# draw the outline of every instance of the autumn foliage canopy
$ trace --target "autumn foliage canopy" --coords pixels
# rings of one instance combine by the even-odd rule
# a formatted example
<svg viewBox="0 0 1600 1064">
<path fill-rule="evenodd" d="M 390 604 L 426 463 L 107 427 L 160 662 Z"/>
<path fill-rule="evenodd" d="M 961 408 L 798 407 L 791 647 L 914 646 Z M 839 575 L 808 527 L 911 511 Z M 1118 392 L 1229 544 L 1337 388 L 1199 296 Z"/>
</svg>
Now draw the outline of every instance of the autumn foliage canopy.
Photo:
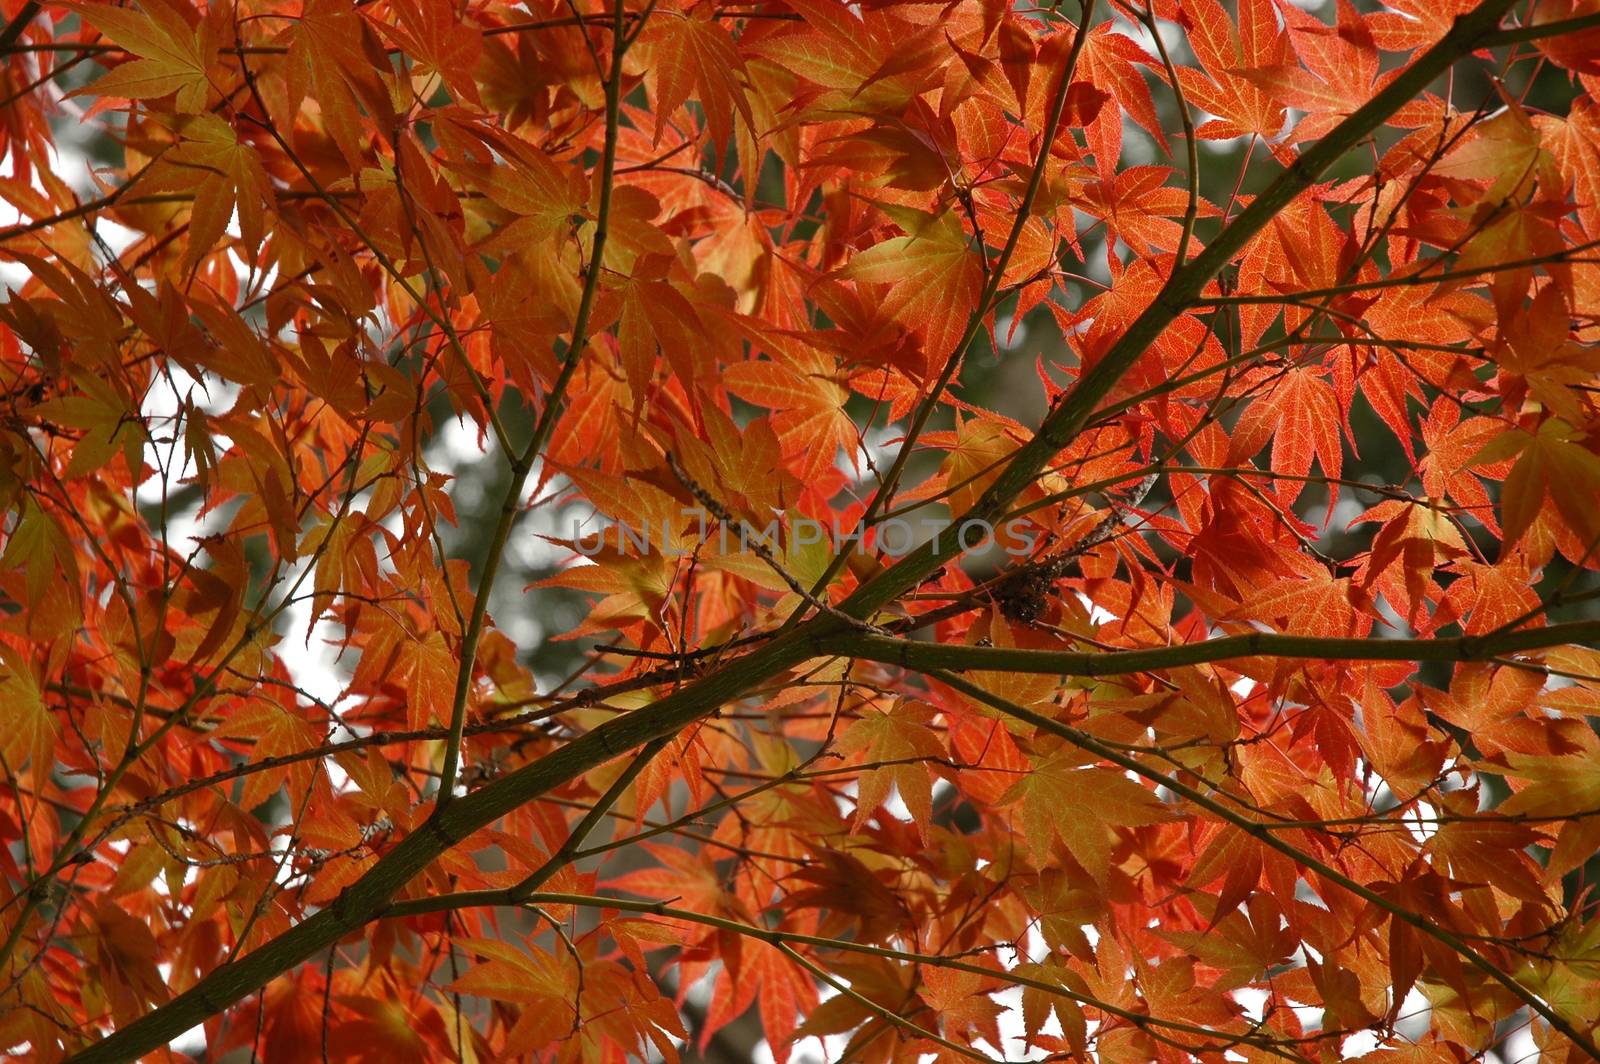
<svg viewBox="0 0 1600 1064">
<path fill-rule="evenodd" d="M 733 1060 L 1480 1061 L 1597 1059 L 1600 1014 L 1600 122 L 1600 5 L 1588 0 L 1073 0 L 755 0 L 2 0 L 0 60 L 0 1049 L 14 1060 L 513 1061 Z"/>
</svg>

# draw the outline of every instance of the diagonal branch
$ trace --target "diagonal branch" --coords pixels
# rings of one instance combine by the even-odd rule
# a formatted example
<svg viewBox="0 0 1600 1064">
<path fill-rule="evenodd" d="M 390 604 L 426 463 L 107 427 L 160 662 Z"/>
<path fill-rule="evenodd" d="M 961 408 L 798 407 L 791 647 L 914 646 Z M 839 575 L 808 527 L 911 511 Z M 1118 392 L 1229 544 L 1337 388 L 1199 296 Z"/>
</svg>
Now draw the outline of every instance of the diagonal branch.
<svg viewBox="0 0 1600 1064">
<path fill-rule="evenodd" d="M 41 4 L 36 0 L 28 0 L 12 20 L 0 32 L 0 52 L 10 48 L 41 10 Z"/>
<path fill-rule="evenodd" d="M 1456 61 L 1483 45 L 1514 0 L 1485 0 L 1477 8 L 1457 19 L 1450 31 L 1382 89 L 1291 164 L 1185 266 L 1172 273 L 1162 289 L 1101 358 L 1081 375 L 1073 387 L 1059 398 L 1032 441 L 1022 447 L 978 501 L 955 524 L 998 518 L 1058 452 L 1070 444 L 1095 414 L 1100 405 L 1158 337 L 1191 306 L 1207 284 L 1264 227 L 1350 149 L 1359 144 Z M 917 585 L 927 574 L 959 554 L 959 537 L 940 538 L 915 550 L 852 594 L 839 608 L 863 617 Z"/>
<path fill-rule="evenodd" d="M 809 658 L 808 625 L 657 701 L 651 708 L 613 719 L 556 751 L 488 784 L 444 808 L 400 842 L 330 904 L 250 954 L 214 970 L 187 991 L 70 1058 L 76 1064 L 112 1064 L 143 1056 L 250 994 L 280 974 L 317 955 L 380 914 L 399 891 L 444 852 L 474 833 L 532 800 L 649 741 L 674 734 L 726 703 Z M 824 617 L 823 622 L 836 631 L 839 623 Z"/>
<path fill-rule="evenodd" d="M 564 842 L 545 862 L 510 889 L 509 896 L 514 899 L 522 899 L 531 895 L 553 875 L 575 858 L 587 837 L 639 775 L 668 743 L 669 739 L 663 738 L 648 743 L 639 751 L 607 790 L 573 828 Z"/>
</svg>

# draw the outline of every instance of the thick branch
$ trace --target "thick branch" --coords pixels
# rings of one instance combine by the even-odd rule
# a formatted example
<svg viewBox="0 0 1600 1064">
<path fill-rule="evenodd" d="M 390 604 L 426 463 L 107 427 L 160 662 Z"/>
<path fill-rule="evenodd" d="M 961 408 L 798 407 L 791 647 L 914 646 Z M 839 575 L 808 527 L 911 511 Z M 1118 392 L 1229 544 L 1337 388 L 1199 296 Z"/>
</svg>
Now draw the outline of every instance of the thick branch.
<svg viewBox="0 0 1600 1064">
<path fill-rule="evenodd" d="M 1333 163 L 1366 138 L 1457 60 L 1483 45 L 1514 0 L 1485 0 L 1366 104 L 1351 114 L 1275 179 L 1187 265 L 1175 271 L 1148 307 L 1133 321 L 1103 357 L 1086 370 L 1049 413 L 1035 438 L 1018 450 L 1013 460 L 968 512 L 955 523 L 997 519 L 1058 452 L 1070 444 L 1123 377 L 1154 342 L 1199 297 L 1205 285 L 1285 207 L 1318 180 Z M 855 592 L 839 608 L 863 618 L 917 585 L 926 575 L 959 553 L 958 536 L 928 542 Z"/>
<path fill-rule="evenodd" d="M 382 913 L 396 894 L 445 850 L 530 801 L 643 744 L 679 732 L 716 708 L 808 658 L 810 636 L 820 628 L 834 635 L 840 622 L 824 617 L 637 712 L 610 720 L 576 741 L 452 803 L 402 841 L 332 903 L 261 948 L 215 970 L 188 991 L 72 1057 L 75 1064 L 109 1064 L 134 1059 L 156 1049 L 322 951 Z"/>
<path fill-rule="evenodd" d="M 937 644 L 858 634 L 817 639 L 813 645 L 819 653 L 840 654 L 919 670 L 936 669 L 978 670 L 1080 676 L 1122 675 L 1252 657 L 1361 661 L 1454 662 L 1486 660 L 1507 654 L 1575 644 L 1592 646 L 1600 644 L 1600 619 L 1476 636 L 1423 639 L 1328 638 L 1261 632 L 1145 649 L 1081 652 Z"/>
<path fill-rule="evenodd" d="M 10 48 L 26 28 L 39 13 L 41 6 L 38 0 L 28 0 L 10 23 L 0 30 L 0 52 Z"/>
</svg>

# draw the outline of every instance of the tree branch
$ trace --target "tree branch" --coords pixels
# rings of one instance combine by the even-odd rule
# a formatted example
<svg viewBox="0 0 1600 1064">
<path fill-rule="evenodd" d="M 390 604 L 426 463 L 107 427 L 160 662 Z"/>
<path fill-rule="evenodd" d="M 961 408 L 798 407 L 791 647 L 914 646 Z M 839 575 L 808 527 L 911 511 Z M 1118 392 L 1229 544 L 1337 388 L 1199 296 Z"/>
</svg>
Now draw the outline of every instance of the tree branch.
<svg viewBox="0 0 1600 1064">
<path fill-rule="evenodd" d="M 10 48 L 26 28 L 39 13 L 42 5 L 36 0 L 28 0 L 18 12 L 14 19 L 0 31 L 0 55 Z"/>
<path fill-rule="evenodd" d="M 605 128 L 599 199 L 589 265 L 573 327 L 572 340 L 557 379 L 549 392 L 528 444 L 512 461 L 512 475 L 491 541 L 463 642 L 436 808 L 441 812 L 451 801 L 458 772 L 466 711 L 477 650 L 486 621 L 488 602 L 510 532 L 520 511 L 522 493 L 534 463 L 553 430 L 567 388 L 587 346 L 589 325 L 602 271 L 607 240 L 620 125 L 621 86 L 624 60 L 628 44 L 623 32 L 625 21 L 623 0 L 615 0 L 612 61 L 605 85 Z"/>
<path fill-rule="evenodd" d="M 1514 0 L 1487 0 L 1457 21 L 1445 36 L 1287 168 L 1184 267 L 1175 271 L 1147 308 L 1136 317 L 1107 352 L 1060 397 L 1032 441 L 1024 445 L 978 501 L 955 524 L 996 518 L 1034 479 L 1055 454 L 1070 444 L 1119 382 L 1161 333 L 1193 304 L 1207 284 L 1250 240 L 1336 161 L 1372 133 L 1458 59 L 1480 47 L 1512 5 Z M 839 606 L 847 613 L 863 617 L 917 585 L 930 572 L 959 553 L 958 537 L 941 537 L 909 553 L 888 570 L 861 587 Z"/>
<path fill-rule="evenodd" d="M 1261 632 L 1145 649 L 1081 652 L 939 644 L 860 634 L 814 639 L 813 646 L 820 653 L 840 654 L 923 671 L 930 669 L 962 669 L 1093 677 L 1123 675 L 1252 657 L 1357 661 L 1453 662 L 1482 661 L 1507 654 L 1570 645 L 1600 646 L 1600 620 L 1587 620 L 1485 635 L 1427 639 L 1328 638 Z"/>
<path fill-rule="evenodd" d="M 330 904 L 255 951 L 212 971 L 192 988 L 70 1058 L 76 1064 L 119 1064 L 151 1052 L 324 950 L 383 912 L 394 895 L 446 850 L 512 811 L 610 760 L 652 740 L 672 735 L 724 704 L 807 659 L 810 633 L 821 626 L 835 633 L 840 622 L 824 617 L 659 700 L 651 707 L 612 720 L 550 754 L 488 784 L 442 810 L 401 841 Z"/>
<path fill-rule="evenodd" d="M 1549 22 L 1508 28 L 1497 31 L 1485 44 L 1492 46 L 1528 42 L 1575 33 L 1594 28 L 1600 28 L 1600 12 L 1592 12 L 1587 14 Z"/>
<path fill-rule="evenodd" d="M 920 435 L 996 301 L 1005 272 L 1017 248 L 1039 190 L 1061 122 L 1078 62 L 1089 36 L 1096 0 L 1084 0 L 1082 19 L 1062 69 L 1034 165 L 1010 231 L 963 332 L 930 391 L 919 404 L 895 458 L 859 520 L 859 527 L 866 529 L 889 503 Z M 831 558 L 829 564 L 810 590 L 813 595 L 820 594 L 843 567 L 851 549 L 848 545 Z M 784 627 L 795 623 L 805 611 L 802 603 Z"/>
<path fill-rule="evenodd" d="M 585 840 L 595 827 L 649 763 L 669 742 L 669 738 L 659 738 L 645 745 L 606 791 L 572 829 L 563 843 L 541 866 L 510 888 L 508 895 L 513 901 L 527 898 L 540 886 L 574 858 Z"/>
</svg>

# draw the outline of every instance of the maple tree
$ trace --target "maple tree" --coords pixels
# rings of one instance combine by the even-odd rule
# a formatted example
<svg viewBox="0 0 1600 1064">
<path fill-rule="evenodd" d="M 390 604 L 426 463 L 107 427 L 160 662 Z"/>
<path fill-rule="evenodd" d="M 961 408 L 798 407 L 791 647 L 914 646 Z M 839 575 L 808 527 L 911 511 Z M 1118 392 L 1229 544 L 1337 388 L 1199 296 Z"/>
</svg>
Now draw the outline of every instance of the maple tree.
<svg viewBox="0 0 1600 1064">
<path fill-rule="evenodd" d="M 10 284 L 0 321 L 0 1048 L 18 1060 L 676 1060 L 747 1024 L 780 1063 L 817 1048 L 839 1061 L 1090 1059 L 1105 1061 L 1600 1059 L 1600 736 L 1600 5 L 1590 0 L 1087 1 L 1038 7 L 1001 0 L 523 0 L 0 0 L 0 263 Z M 91 146 L 83 181 L 64 163 Z"/>
</svg>

